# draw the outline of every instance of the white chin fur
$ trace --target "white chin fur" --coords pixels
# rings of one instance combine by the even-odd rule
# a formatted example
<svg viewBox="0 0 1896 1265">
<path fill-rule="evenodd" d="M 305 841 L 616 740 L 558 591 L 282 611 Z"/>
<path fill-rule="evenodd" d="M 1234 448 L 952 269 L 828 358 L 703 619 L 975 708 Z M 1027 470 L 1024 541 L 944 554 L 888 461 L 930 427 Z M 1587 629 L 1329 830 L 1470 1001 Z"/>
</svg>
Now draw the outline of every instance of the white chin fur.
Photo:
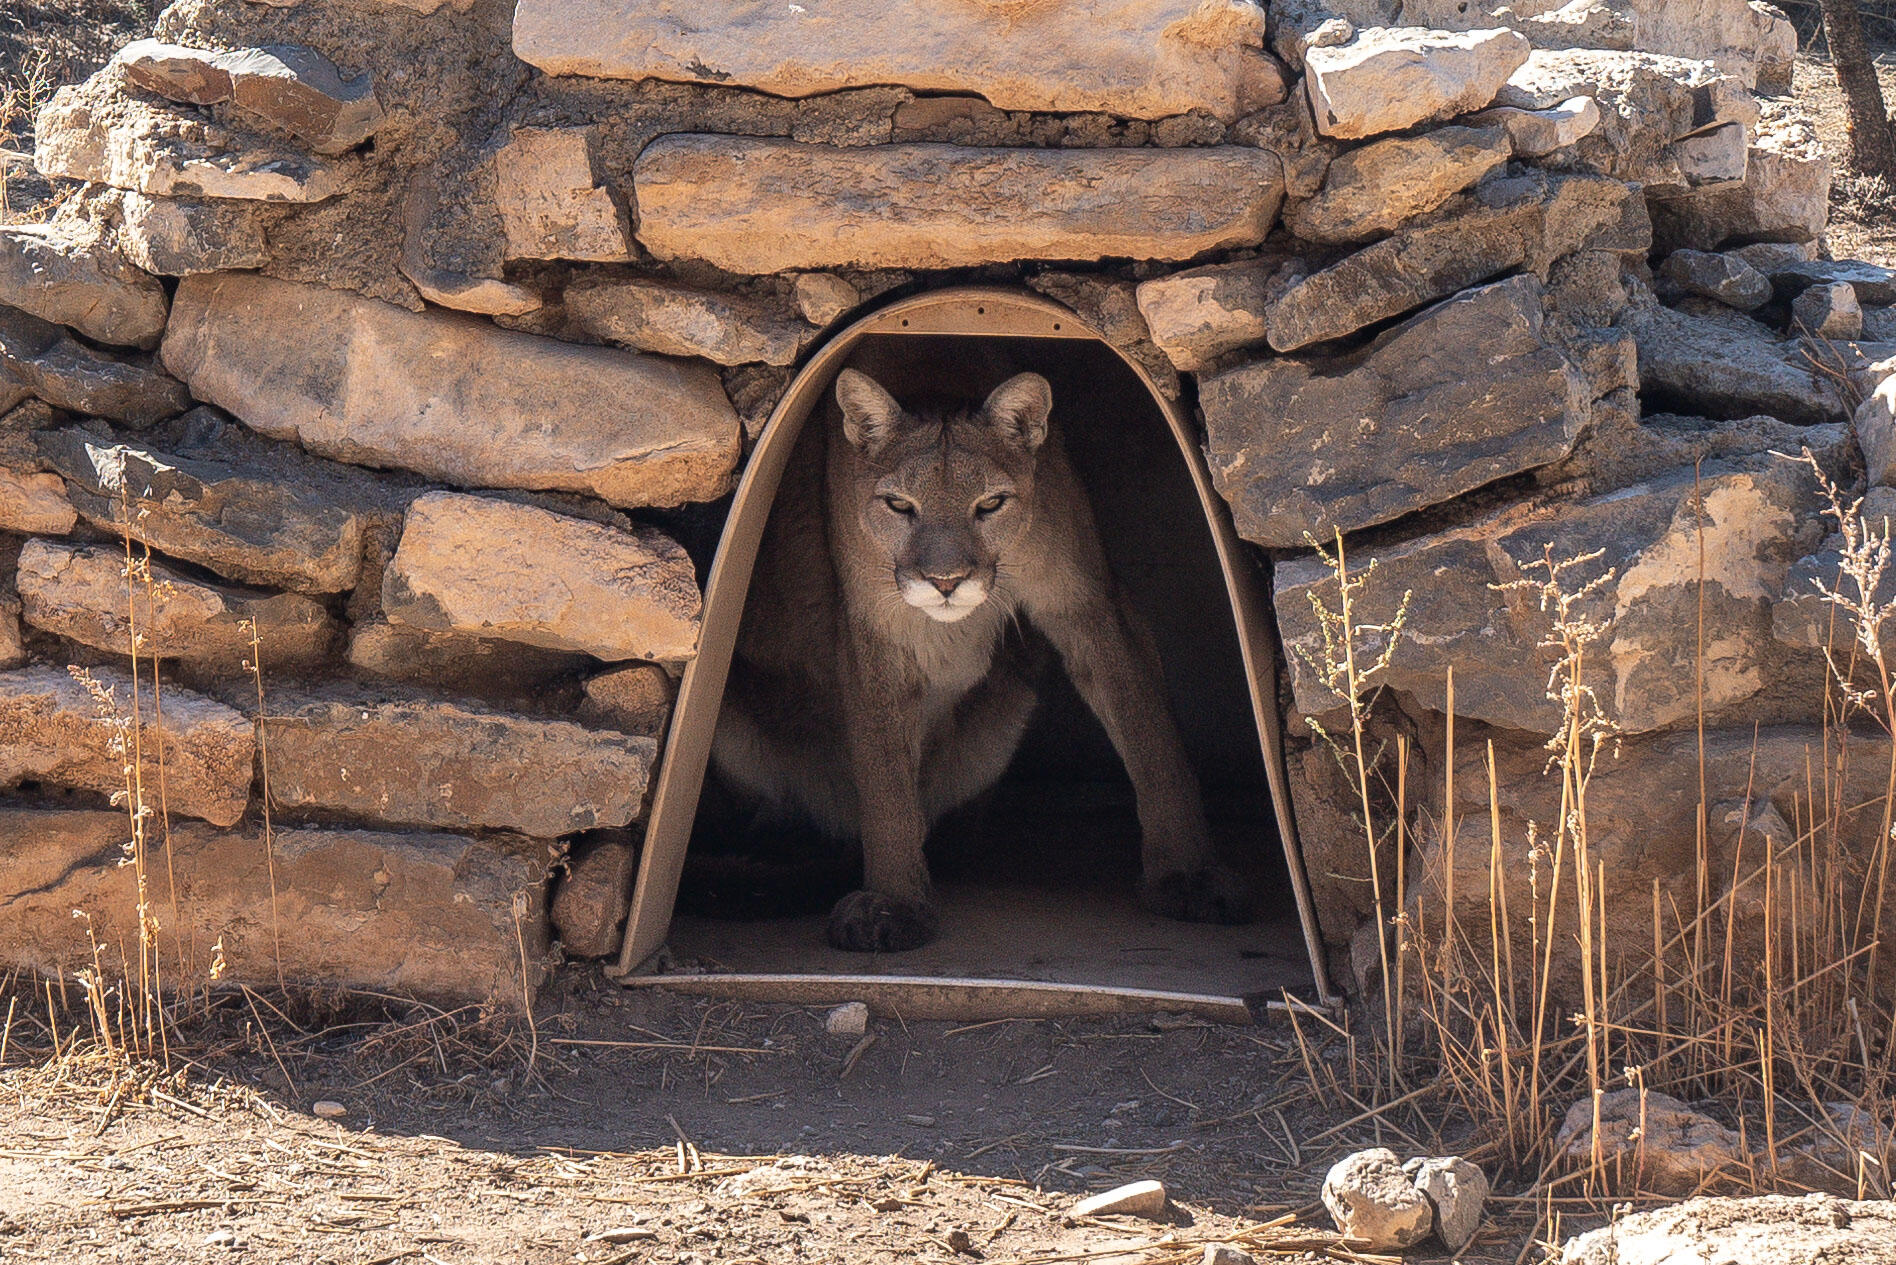
<svg viewBox="0 0 1896 1265">
<path fill-rule="evenodd" d="M 965 583 L 956 590 L 952 597 L 945 597 L 931 585 L 917 581 L 906 581 L 901 584 L 901 593 L 906 603 L 939 622 L 952 623 L 964 619 L 986 601 L 988 594 L 984 585 Z"/>
</svg>

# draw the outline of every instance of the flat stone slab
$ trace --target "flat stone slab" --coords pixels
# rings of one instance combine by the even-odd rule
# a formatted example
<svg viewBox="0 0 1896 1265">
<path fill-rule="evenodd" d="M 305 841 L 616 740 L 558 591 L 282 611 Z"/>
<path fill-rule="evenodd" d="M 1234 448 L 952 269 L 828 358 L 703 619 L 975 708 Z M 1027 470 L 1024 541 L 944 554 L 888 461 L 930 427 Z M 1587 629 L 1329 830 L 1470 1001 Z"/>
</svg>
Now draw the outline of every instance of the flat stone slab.
<svg viewBox="0 0 1896 1265">
<path fill-rule="evenodd" d="M 192 987 L 211 982 L 212 945 L 221 945 L 221 982 L 374 989 L 451 1003 L 494 1003 L 514 1009 L 524 1005 L 547 972 L 546 863 L 535 846 L 518 837 L 278 827 L 268 845 L 259 827 L 220 830 L 193 823 L 173 823 L 169 856 L 155 838 L 148 846 L 149 893 L 159 920 L 159 951 L 171 986 Z M 123 863 L 129 832 L 126 813 L 0 806 L 0 962 L 53 978 L 93 963 L 87 921 L 72 916 L 83 909 L 101 945 L 137 944 L 136 871 Z M 108 974 L 120 968 L 109 949 Z"/>
<path fill-rule="evenodd" d="M 1704 662 L 1704 704 L 1709 713 L 1759 693 L 1782 654 L 1772 633 L 1772 605 L 1782 592 L 1788 572 L 1822 537 L 1816 486 L 1808 469 L 1766 455 L 1737 467 L 1707 462 L 1699 482 L 1704 517 L 1697 511 L 1692 468 L 1593 499 L 1548 505 L 1522 504 L 1467 526 L 1382 549 L 1350 554 L 1351 573 L 1367 581 L 1354 600 L 1354 617 L 1365 624 L 1391 620 L 1408 594 L 1410 612 L 1382 684 L 1413 695 L 1425 708 L 1445 709 L 1444 672 L 1454 668 L 1457 714 L 1532 733 L 1553 734 L 1562 722 L 1562 709 L 1545 697 L 1552 658 L 1543 643 L 1550 626 L 1534 592 L 1495 587 L 1546 579 L 1541 562 L 1551 548 L 1556 563 L 1600 553 L 1562 576 L 1567 593 L 1612 570 L 1615 576 L 1575 607 L 1576 617 L 1603 625 L 1604 632 L 1588 658 L 1588 680 L 1608 718 L 1629 735 L 1691 720 L 1697 711 L 1699 532 L 1704 527 L 1704 627 L 1720 631 Z M 1337 609 L 1336 584 L 1328 566 L 1318 558 L 1298 558 L 1276 566 L 1275 602 L 1298 711 L 1316 716 L 1341 704 L 1322 681 L 1323 635 L 1310 601 Z M 1380 654 L 1380 646 L 1358 646 L 1358 656 Z"/>
<path fill-rule="evenodd" d="M 1284 69 L 1264 51 L 1266 16 L 1262 5 L 1243 0 L 1106 0 L 1088 6 L 972 4 L 896 8 L 873 0 L 841 0 L 809 5 L 735 3 L 710 12 L 683 0 L 523 0 L 515 10 L 513 44 L 518 57 L 550 74 L 705 83 L 751 88 L 783 97 L 801 97 L 890 83 L 926 93 L 975 93 L 1003 110 L 1102 113 L 1149 120 L 1201 110 L 1226 122 L 1284 99 Z"/>
<path fill-rule="evenodd" d="M 1525 36 L 1504 28 L 1459 32 L 1437 31 L 1419 27 L 1364 28 L 1348 43 L 1310 48 L 1305 53 L 1306 87 L 1318 131 L 1340 139 L 1361 139 L 1463 114 L 1488 106 L 1509 77 L 1526 62 L 1533 46 Z"/>
<path fill-rule="evenodd" d="M 679 544 L 655 529 L 640 527 L 629 531 L 505 501 L 455 493 L 433 493 L 417 499 L 409 509 L 401 539 L 383 580 L 383 606 L 392 622 L 428 631 L 453 632 L 587 654 L 608 661 L 640 659 L 677 663 L 695 656 L 702 602 L 690 559 Z"/>
<path fill-rule="evenodd" d="M 341 154 L 368 139 L 385 118 L 369 72 L 346 80 L 330 60 L 310 48 L 288 43 L 216 53 L 145 38 L 124 46 L 112 61 L 133 84 L 176 101 L 205 106 L 227 102 L 295 135 L 319 154 Z"/>
<path fill-rule="evenodd" d="M 1763 413 L 1786 421 L 1810 425 L 1846 420 L 1849 411 L 1837 384 L 1806 357 L 1798 340 L 1780 339 L 1766 326 L 1735 312 L 1722 319 L 1707 315 L 1694 316 L 1654 304 L 1630 311 L 1625 322 L 1636 338 L 1642 391 L 1661 409 L 1673 402 L 1696 413 L 1735 419 Z"/>
<path fill-rule="evenodd" d="M 1274 357 L 1209 377 L 1200 386 L 1211 472 L 1218 490 L 1231 504 L 1239 534 L 1266 547 L 1299 548 L 1450 500 L 1486 483 L 1558 460 L 1570 451 L 1590 416 L 1591 389 L 1581 369 L 1544 331 L 1541 286 L 1530 277 L 1517 277 L 1464 293 L 1425 311 L 1381 338 L 1346 372 L 1321 362 Z"/>
<path fill-rule="evenodd" d="M 41 454 L 67 480 L 67 495 L 75 511 L 105 531 L 120 531 L 129 509 L 132 536 L 173 557 L 202 565 L 230 579 L 311 593 L 335 593 L 353 588 L 360 573 L 364 539 L 363 516 L 272 470 L 177 456 L 79 429 L 39 433 L 36 439 Z"/>
<path fill-rule="evenodd" d="M 124 740 L 132 737 L 132 678 L 114 669 L 93 668 L 90 675 L 103 692 L 97 697 L 64 670 L 35 665 L 0 673 L 0 789 L 31 781 L 111 795 L 126 790 Z M 163 729 L 155 721 L 156 708 L 148 681 L 141 681 L 136 739 L 150 765 L 146 775 L 154 778 L 162 749 L 169 811 L 227 826 L 239 820 L 249 802 L 255 747 L 252 721 L 222 703 L 172 685 L 163 690 Z"/>
<path fill-rule="evenodd" d="M 508 830 L 550 839 L 602 826 L 625 826 L 642 816 L 647 779 L 657 751 L 653 739 L 491 711 L 445 700 L 303 699 L 273 696 L 262 730 L 270 755 L 269 793 L 276 809 L 337 813 L 353 819 L 414 826 Z"/>
<path fill-rule="evenodd" d="M 564 300 L 567 313 L 586 333 L 633 349 L 670 355 L 699 357 L 730 366 L 755 363 L 789 366 L 820 331 L 791 313 L 754 298 L 649 279 L 623 278 L 583 282 L 567 288 Z"/>
<path fill-rule="evenodd" d="M 118 359 L 95 350 L 70 337 L 63 328 L 19 310 L 0 305 L 0 395 L 10 383 L 53 406 L 82 415 L 103 417 L 135 426 L 147 426 L 186 411 L 192 402 L 183 384 L 150 366 L 148 357 Z"/>
<path fill-rule="evenodd" d="M 337 624 L 320 603 L 304 595 L 247 592 L 194 580 L 154 559 L 149 565 L 150 583 L 139 575 L 128 586 L 123 548 L 72 544 L 34 539 L 21 548 L 17 582 L 27 624 L 101 650 L 129 656 L 135 629 L 139 656 L 195 663 L 240 677 L 253 654 L 247 623 L 254 623 L 268 664 L 274 668 L 306 666 L 323 660 L 337 637 Z"/>
<path fill-rule="evenodd" d="M 162 285 L 156 278 L 132 266 L 96 233 L 85 232 L 73 225 L 14 225 L 0 226 L 0 303 L 28 312 L 44 320 L 73 328 L 90 339 L 117 346 L 155 348 L 162 333 L 169 305 Z"/>
<path fill-rule="evenodd" d="M 1474 190 L 1474 206 L 1399 231 L 1290 286 L 1273 299 L 1264 316 L 1271 348 L 1285 352 L 1349 334 L 1520 267 L 1539 272 L 1561 257 L 1579 250 L 1642 252 L 1651 244 L 1651 225 L 1640 189 L 1605 176 L 1528 174 L 1492 180 Z"/>
<path fill-rule="evenodd" d="M 728 489 L 739 453 L 740 425 L 714 371 L 707 366 L 574 344 L 502 329 L 472 317 L 437 312 L 414 313 L 351 294 L 245 274 L 187 277 L 179 286 L 162 352 L 166 363 L 200 398 L 218 404 L 261 433 L 349 463 L 407 469 L 460 485 L 589 493 L 618 506 L 672 505 L 713 499 Z"/>
<path fill-rule="evenodd" d="M 1183 149 L 1034 149 L 915 144 L 850 147 L 682 133 L 661 138 L 647 147 L 633 168 L 641 242 L 660 259 L 699 259 L 733 272 L 757 274 L 838 267 L 950 268 L 1029 259 L 1188 259 L 1207 251 L 1262 242 L 1283 198 L 1280 160 L 1264 150 L 1226 146 Z"/>
<path fill-rule="evenodd" d="M 148 272 L 165 276 L 183 276 L 203 272 L 258 269 L 271 258 L 257 207 L 241 202 L 151 197 L 122 189 L 117 192 L 119 246 L 131 261 Z"/>
</svg>

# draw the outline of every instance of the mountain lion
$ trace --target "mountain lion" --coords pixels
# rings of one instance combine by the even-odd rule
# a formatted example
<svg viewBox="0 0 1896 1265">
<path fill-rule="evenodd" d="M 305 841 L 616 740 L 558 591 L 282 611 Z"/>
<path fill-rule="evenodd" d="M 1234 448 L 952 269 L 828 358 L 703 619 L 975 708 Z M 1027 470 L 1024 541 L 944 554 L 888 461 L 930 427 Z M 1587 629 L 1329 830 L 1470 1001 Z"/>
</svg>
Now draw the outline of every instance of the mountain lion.
<svg viewBox="0 0 1896 1265">
<path fill-rule="evenodd" d="M 713 762 L 724 788 L 779 822 L 813 825 L 829 837 L 862 841 L 865 884 L 836 902 L 827 925 L 830 943 L 854 951 L 892 951 L 919 947 L 937 933 L 923 842 L 935 820 L 990 788 L 1008 768 L 1037 701 L 1013 633 L 1023 619 L 1055 648 L 1080 695 L 1100 719 L 1134 784 L 1143 837 L 1141 901 L 1162 916 L 1199 921 L 1243 922 L 1250 914 L 1245 884 L 1214 862 L 1197 785 L 1164 696 L 1156 647 L 1109 574 L 1086 495 L 1059 442 L 1048 442 L 1053 396 L 1047 380 L 1032 372 L 1011 376 L 974 408 L 914 399 L 906 409 L 870 374 L 846 368 L 834 383 L 836 410 L 817 415 L 806 427 L 766 532 L 714 742 Z"/>
</svg>

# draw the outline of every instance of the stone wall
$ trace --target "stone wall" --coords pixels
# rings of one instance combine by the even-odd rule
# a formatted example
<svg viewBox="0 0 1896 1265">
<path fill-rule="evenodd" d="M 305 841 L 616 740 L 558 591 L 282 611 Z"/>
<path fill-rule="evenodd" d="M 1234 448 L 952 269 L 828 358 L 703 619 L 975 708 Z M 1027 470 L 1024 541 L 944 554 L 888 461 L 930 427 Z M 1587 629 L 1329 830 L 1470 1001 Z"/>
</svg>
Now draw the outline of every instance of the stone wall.
<svg viewBox="0 0 1896 1265">
<path fill-rule="evenodd" d="M 886 294 L 971 282 L 1029 285 L 1070 305 L 1199 412 L 1216 485 L 1275 578 L 1295 805 L 1326 939 L 1341 952 L 1372 903 L 1353 794 L 1303 720 L 1336 712 L 1310 601 L 1335 585 L 1310 545 L 1343 534 L 1372 575 L 1358 607 L 1386 616 L 1411 599 L 1376 725 L 1438 739 L 1451 667 L 1464 752 L 1495 742 L 1505 809 L 1523 822 L 1548 814 L 1533 768 L 1555 726 L 1543 616 L 1511 586 L 1550 550 L 1580 558 L 1604 644 L 1592 683 L 1626 746 L 1612 780 L 1627 816 L 1599 822 L 1634 884 L 1694 882 L 1672 813 L 1658 838 L 1638 807 L 1680 795 L 1698 711 L 1696 616 L 1703 596 L 1707 741 L 1724 753 L 1767 724 L 1782 795 L 1797 751 L 1820 741 L 1823 630 L 1809 587 L 1828 555 L 1814 477 L 1773 454 L 1807 449 L 1846 487 L 1889 476 L 1896 275 L 1821 257 L 1830 170 L 1786 91 L 1795 39 L 1781 14 L 1743 0 L 1509 5 L 1366 0 L 1111 0 L 1109 5 L 737 6 L 715 23 L 658 0 L 180 0 L 98 75 L 61 91 L 39 119 L 37 167 L 73 187 L 53 222 L 0 231 L 0 958 L 55 970 L 81 948 L 60 918 L 86 902 L 124 898 L 118 792 L 132 700 L 128 639 L 165 664 L 162 735 L 171 844 L 185 907 L 169 931 L 223 949 L 237 978 L 275 978 L 260 909 L 295 923 L 283 966 L 294 978 L 514 999 L 541 977 L 554 920 L 569 953 L 608 953 L 675 677 L 696 647 L 700 574 L 678 540 L 734 483 L 749 443 L 814 343 Z M 257 886 L 265 804 L 273 815 L 277 894 Z M 1719 802 L 1746 794 L 1737 757 L 1712 762 Z M 1462 816 L 1486 812 L 1486 778 L 1468 774 Z M 1421 830 L 1417 866 L 1441 866 L 1442 841 Z M 549 902 L 549 872 L 570 850 L 573 875 Z M 125 537 L 153 560 L 127 584 Z M 1819 370 L 1799 329 L 1828 338 Z"/>
</svg>

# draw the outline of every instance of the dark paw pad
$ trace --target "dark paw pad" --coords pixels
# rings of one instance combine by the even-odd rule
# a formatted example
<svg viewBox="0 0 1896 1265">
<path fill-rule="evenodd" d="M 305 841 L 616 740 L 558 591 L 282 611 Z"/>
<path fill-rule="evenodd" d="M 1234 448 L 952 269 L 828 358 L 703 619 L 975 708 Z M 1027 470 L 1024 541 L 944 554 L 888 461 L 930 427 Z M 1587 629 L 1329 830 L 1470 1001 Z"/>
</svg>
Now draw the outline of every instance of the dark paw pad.
<svg viewBox="0 0 1896 1265">
<path fill-rule="evenodd" d="M 1141 890 L 1141 903 L 1153 913 L 1176 920 L 1234 925 L 1252 922 L 1256 916 L 1256 899 L 1250 885 L 1235 873 L 1221 866 L 1212 866 L 1192 871 L 1176 871 L 1145 880 Z"/>
<path fill-rule="evenodd" d="M 858 952 L 897 952 L 921 947 L 936 938 L 939 923 L 934 908 L 928 904 L 860 889 L 842 898 L 832 909 L 827 928 L 827 940 L 836 948 Z"/>
</svg>

